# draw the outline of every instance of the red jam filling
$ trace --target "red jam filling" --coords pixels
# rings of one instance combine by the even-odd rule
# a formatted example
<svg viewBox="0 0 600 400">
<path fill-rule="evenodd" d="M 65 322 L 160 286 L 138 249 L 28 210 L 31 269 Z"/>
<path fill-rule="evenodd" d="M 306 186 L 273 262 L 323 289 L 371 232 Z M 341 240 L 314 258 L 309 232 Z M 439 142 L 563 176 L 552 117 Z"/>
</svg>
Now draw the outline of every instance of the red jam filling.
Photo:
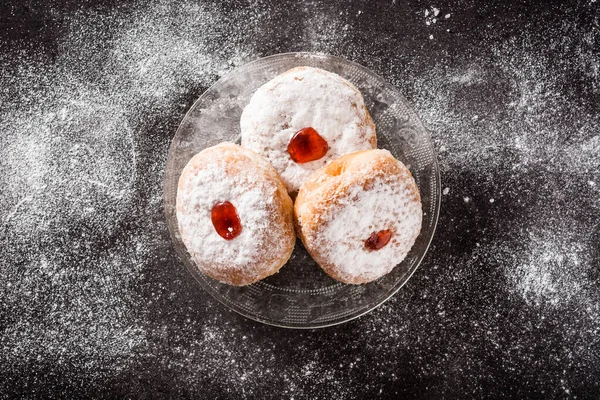
<svg viewBox="0 0 600 400">
<path fill-rule="evenodd" d="M 382 248 L 390 241 L 391 237 L 391 230 L 382 230 L 378 232 L 373 232 L 365 242 L 365 247 L 371 251 L 378 250 Z"/>
<path fill-rule="evenodd" d="M 227 240 L 232 240 L 240 234 L 242 230 L 242 226 L 238 215 L 235 206 L 228 201 L 215 203 L 211 211 L 211 220 L 216 231 L 221 237 Z"/>
<path fill-rule="evenodd" d="M 295 133 L 288 144 L 287 150 L 293 160 L 297 163 L 305 163 L 319 159 L 325 156 L 329 148 L 327 141 L 319 135 L 317 131 L 311 127 L 307 127 L 302 129 Z"/>
</svg>

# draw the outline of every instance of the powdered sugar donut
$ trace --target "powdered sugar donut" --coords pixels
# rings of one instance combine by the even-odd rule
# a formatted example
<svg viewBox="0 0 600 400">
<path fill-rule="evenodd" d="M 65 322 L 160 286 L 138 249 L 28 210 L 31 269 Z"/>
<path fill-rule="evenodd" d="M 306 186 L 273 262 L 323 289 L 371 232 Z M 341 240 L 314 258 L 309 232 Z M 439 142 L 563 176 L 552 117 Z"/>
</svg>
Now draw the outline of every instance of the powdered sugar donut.
<svg viewBox="0 0 600 400">
<path fill-rule="evenodd" d="M 257 90 L 244 110 L 241 117 L 241 145 L 266 157 L 280 174 L 289 192 L 295 193 L 312 172 L 341 156 L 355 151 L 376 148 L 376 136 L 374 123 L 357 88 L 337 74 L 311 67 L 296 67 L 276 77 Z M 299 144 L 302 153 L 312 146 L 318 150 L 309 157 L 294 158 L 288 150 L 292 143 Z M 309 127 L 319 136 L 313 134 L 302 137 L 296 136 L 297 141 L 291 142 L 297 133 Z"/>
<path fill-rule="evenodd" d="M 253 283 L 277 272 L 291 256 L 296 238 L 293 225 L 293 205 L 283 183 L 274 168 L 263 158 L 251 151 L 230 143 L 223 143 L 201 151 L 188 162 L 179 179 L 176 206 L 179 229 L 183 241 L 198 268 L 206 274 L 222 282 L 239 286 Z"/>
<path fill-rule="evenodd" d="M 386 150 L 370 150 L 358 152 L 341 157 L 312 174 L 300 189 L 295 204 L 295 213 L 297 229 L 307 250 L 324 271 L 333 278 L 345 283 L 356 284 L 367 283 L 388 273 L 403 260 L 413 245 L 420 231 L 422 218 L 422 212 L 419 192 L 410 171 Z"/>
</svg>

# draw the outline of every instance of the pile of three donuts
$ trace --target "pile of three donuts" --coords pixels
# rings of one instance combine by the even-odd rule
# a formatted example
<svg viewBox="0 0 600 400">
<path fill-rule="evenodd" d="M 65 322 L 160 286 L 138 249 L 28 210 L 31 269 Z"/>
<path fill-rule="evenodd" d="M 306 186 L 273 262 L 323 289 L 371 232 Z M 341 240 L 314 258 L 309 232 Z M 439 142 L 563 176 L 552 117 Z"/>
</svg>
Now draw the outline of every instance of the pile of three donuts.
<svg viewBox="0 0 600 400">
<path fill-rule="evenodd" d="M 296 166 L 278 164 L 272 160 L 273 155 L 280 156 L 281 150 L 260 148 L 261 156 L 248 149 L 227 142 L 204 150 L 191 159 L 181 175 L 177 199 L 177 213 L 181 237 L 195 263 L 202 272 L 220 281 L 234 285 L 247 285 L 271 275 L 279 270 L 291 256 L 296 238 L 294 227 L 309 253 L 329 276 L 344 283 L 356 284 L 367 283 L 388 273 L 405 258 L 419 233 L 422 217 L 419 192 L 409 170 L 386 150 L 359 150 L 374 147 L 374 126 L 357 89 L 350 85 L 347 92 L 354 90 L 360 101 L 352 99 L 353 109 L 358 110 L 354 124 L 363 127 L 352 134 L 365 136 L 359 142 L 358 151 L 331 160 L 311 163 L 313 169 L 301 185 L 294 205 L 285 187 L 293 193 L 299 184 L 289 172 Z M 226 200 L 236 205 L 243 228 L 239 236 L 232 240 L 225 240 L 216 234 L 209 221 L 210 208 L 214 203 Z M 369 246 L 371 239 L 381 232 L 386 233 L 383 247 Z M 305 68 L 289 71 L 270 82 L 281 85 L 282 77 L 306 72 Z M 270 162 L 275 163 L 288 178 L 283 180 Z M 334 148 L 330 154 L 344 154 L 345 148 Z M 291 119 L 286 128 L 293 130 L 297 128 Z M 317 125 L 319 121 L 305 121 L 299 123 Z M 266 84 L 257 93 L 270 87 Z M 246 126 L 253 127 L 246 117 Z M 273 135 L 271 131 L 261 135 Z"/>
</svg>

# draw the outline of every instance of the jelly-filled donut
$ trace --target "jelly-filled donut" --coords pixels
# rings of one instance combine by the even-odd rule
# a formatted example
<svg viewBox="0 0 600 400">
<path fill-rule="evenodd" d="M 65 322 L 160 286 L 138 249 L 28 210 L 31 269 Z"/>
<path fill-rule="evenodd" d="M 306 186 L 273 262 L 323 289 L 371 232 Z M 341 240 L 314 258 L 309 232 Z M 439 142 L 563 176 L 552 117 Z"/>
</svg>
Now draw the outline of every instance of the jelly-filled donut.
<svg viewBox="0 0 600 400">
<path fill-rule="evenodd" d="M 422 219 L 422 211 L 419 191 L 411 174 L 404 164 L 397 160 L 386 150 L 366 150 L 343 156 L 317 171 L 308 178 L 299 191 L 294 207 L 297 230 L 308 252 L 329 276 L 344 283 L 359 284 L 370 282 L 388 273 L 405 258 L 420 232 Z"/>
<path fill-rule="evenodd" d="M 296 237 L 293 224 L 293 204 L 280 177 L 272 166 L 263 158 L 252 151 L 230 143 L 222 143 L 197 153 L 186 165 L 179 179 L 176 204 L 178 224 L 182 240 L 196 265 L 202 272 L 219 281 L 236 286 L 248 285 L 275 273 L 287 262 L 293 250 Z"/>
<path fill-rule="evenodd" d="M 311 173 L 338 157 L 356 151 L 376 148 L 376 135 L 374 122 L 366 108 L 362 95 L 355 86 L 335 73 L 309 67 L 297 67 L 279 75 L 259 88 L 254 94 L 241 115 L 241 145 L 266 157 L 279 173 L 290 193 L 296 193 L 302 184 Z"/>
</svg>

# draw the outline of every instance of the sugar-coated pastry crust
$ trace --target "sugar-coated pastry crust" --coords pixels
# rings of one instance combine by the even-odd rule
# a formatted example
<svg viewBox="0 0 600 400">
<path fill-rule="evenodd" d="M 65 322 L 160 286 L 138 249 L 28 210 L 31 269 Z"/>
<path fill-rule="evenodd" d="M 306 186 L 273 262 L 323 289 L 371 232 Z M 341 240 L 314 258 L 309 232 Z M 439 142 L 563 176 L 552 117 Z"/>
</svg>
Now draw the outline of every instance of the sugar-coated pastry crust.
<svg viewBox="0 0 600 400">
<path fill-rule="evenodd" d="M 276 77 L 257 90 L 244 110 L 241 117 L 241 145 L 266 157 L 280 174 L 289 192 L 295 193 L 312 172 L 341 156 L 355 151 L 376 148 L 376 140 L 375 125 L 364 103 L 363 97 L 356 87 L 338 75 L 324 70 L 308 67 L 296 67 Z M 290 157 L 287 147 L 293 135 L 300 130 L 312 126 L 327 142 L 330 148 L 323 158 L 305 163 L 296 163 Z"/>
<path fill-rule="evenodd" d="M 351 284 L 367 283 L 388 273 L 405 258 L 415 241 L 421 229 L 422 213 L 419 191 L 413 178 L 406 166 L 396 159 L 386 150 L 369 150 L 356 152 L 342 157 L 315 172 L 303 184 L 296 199 L 294 209 L 297 230 L 307 250 L 324 271 L 334 279 Z M 371 233 L 390 229 L 391 237 L 389 243 L 379 250 L 371 250 L 364 245 Z"/>
<path fill-rule="evenodd" d="M 193 157 L 184 168 L 179 180 L 176 204 L 179 229 L 183 242 L 198 268 L 206 274 L 222 282 L 237 286 L 248 285 L 275 273 L 287 262 L 293 250 L 296 238 L 293 225 L 293 204 L 280 177 L 272 166 L 262 157 L 252 151 L 230 143 L 222 143 L 216 146 L 205 149 Z M 242 232 L 232 240 L 225 240 L 217 233 L 211 221 L 211 211 L 215 203 L 229 201 L 235 206 L 242 226 Z"/>
</svg>

